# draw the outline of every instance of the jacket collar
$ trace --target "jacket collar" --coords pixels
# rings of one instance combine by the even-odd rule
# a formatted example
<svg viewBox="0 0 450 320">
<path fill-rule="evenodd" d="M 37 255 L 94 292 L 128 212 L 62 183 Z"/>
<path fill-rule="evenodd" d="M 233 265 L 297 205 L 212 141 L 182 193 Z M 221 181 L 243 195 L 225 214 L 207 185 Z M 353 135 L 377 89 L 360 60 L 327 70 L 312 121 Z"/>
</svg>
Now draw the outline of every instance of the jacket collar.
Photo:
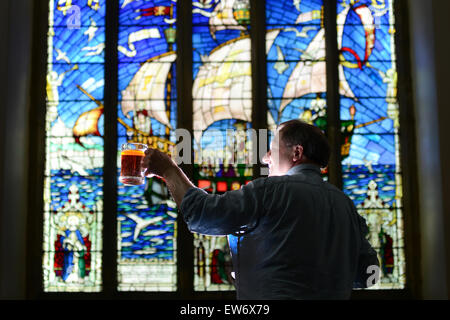
<svg viewBox="0 0 450 320">
<path fill-rule="evenodd" d="M 298 174 L 307 170 L 308 171 L 312 171 L 320 175 L 321 173 L 319 166 L 309 163 L 303 163 L 298 165 L 297 165 L 289 169 L 286 175 L 291 175 Z"/>
</svg>

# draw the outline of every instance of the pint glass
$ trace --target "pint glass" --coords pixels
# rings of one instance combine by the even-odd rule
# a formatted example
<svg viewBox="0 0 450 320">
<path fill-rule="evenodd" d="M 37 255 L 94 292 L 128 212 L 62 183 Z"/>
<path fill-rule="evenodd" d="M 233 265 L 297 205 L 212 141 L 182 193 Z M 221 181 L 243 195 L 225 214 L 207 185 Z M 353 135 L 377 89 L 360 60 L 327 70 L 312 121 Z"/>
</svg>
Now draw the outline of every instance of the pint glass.
<svg viewBox="0 0 450 320">
<path fill-rule="evenodd" d="M 141 162 L 145 155 L 145 150 L 148 148 L 147 145 L 138 143 L 123 143 L 121 149 L 121 171 L 119 181 L 126 185 L 139 185 L 144 184 L 145 180 L 144 171 L 146 170 L 141 167 Z"/>
</svg>

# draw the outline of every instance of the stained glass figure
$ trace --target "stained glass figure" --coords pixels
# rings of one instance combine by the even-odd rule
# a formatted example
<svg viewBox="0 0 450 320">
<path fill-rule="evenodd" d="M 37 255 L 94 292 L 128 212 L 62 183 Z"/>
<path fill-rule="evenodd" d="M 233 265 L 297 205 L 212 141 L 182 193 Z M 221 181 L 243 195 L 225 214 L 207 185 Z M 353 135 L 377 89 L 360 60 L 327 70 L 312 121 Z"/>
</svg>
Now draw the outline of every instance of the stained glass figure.
<svg viewBox="0 0 450 320">
<path fill-rule="evenodd" d="M 104 27 L 105 1 L 98 0 L 92 3 L 77 4 L 67 0 L 50 0 L 49 6 L 46 123 L 46 150 L 44 186 L 43 271 L 43 287 L 46 292 L 64 291 L 73 292 L 96 292 L 102 289 L 102 277 L 101 262 L 102 254 L 103 178 L 103 124 L 104 52 L 105 32 Z"/>
<path fill-rule="evenodd" d="M 137 1 L 120 0 L 118 48 L 119 52 L 119 70 L 118 151 L 123 142 L 138 142 L 171 154 L 175 145 L 176 111 L 176 76 L 175 71 L 176 49 L 176 4 L 171 0 Z M 177 226 L 176 222 L 177 216 L 176 205 L 170 197 L 165 184 L 160 178 L 147 178 L 146 185 L 129 187 L 118 182 L 118 285 L 119 291 L 173 291 L 177 289 L 176 247 Z M 117 160 L 120 168 L 120 157 L 118 153 Z"/>
</svg>

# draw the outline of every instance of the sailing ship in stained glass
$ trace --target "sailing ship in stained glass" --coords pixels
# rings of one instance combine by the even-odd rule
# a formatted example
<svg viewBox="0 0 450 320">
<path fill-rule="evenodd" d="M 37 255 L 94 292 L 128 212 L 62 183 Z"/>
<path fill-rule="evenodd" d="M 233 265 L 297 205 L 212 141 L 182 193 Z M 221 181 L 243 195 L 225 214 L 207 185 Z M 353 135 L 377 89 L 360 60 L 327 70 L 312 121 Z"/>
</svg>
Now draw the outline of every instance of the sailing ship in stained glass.
<svg viewBox="0 0 450 320">
<path fill-rule="evenodd" d="M 368 238 L 378 253 L 378 257 L 381 263 L 381 281 L 372 289 L 400 289 L 405 287 L 405 269 L 403 233 L 402 189 L 400 160 L 399 127 L 399 114 L 397 98 L 397 78 L 394 35 L 395 35 L 394 21 L 393 0 L 379 1 L 361 1 L 339 2 L 337 8 L 338 15 L 337 22 L 339 32 L 343 35 L 340 41 L 340 59 L 344 72 L 340 77 L 340 83 L 344 80 L 348 83 L 357 98 L 357 102 L 341 96 L 341 118 L 345 120 L 353 111 L 355 122 L 353 135 L 348 157 L 342 160 L 343 184 L 344 190 L 354 202 L 360 214 L 366 219 L 369 229 Z"/>
<path fill-rule="evenodd" d="M 138 142 L 171 154 L 175 143 L 174 129 L 176 128 L 176 84 L 175 72 L 176 46 L 175 40 L 176 5 L 171 1 L 149 1 L 143 2 L 120 0 L 118 52 L 119 62 L 118 68 L 119 104 L 117 119 L 118 123 L 118 146 L 117 151 L 118 177 L 120 172 L 120 146 L 126 142 Z M 176 291 L 176 220 L 177 216 L 175 203 L 171 200 L 164 182 L 158 177 L 147 179 L 146 185 L 133 187 L 125 186 L 118 181 L 118 215 L 117 220 L 118 236 L 118 291 Z M 100 135 L 98 128 L 101 122 L 104 107 L 101 102 L 80 87 L 86 97 L 90 99 L 96 106 L 80 115 L 75 126 L 78 138 Z"/>
<path fill-rule="evenodd" d="M 325 31 L 323 21 L 323 1 L 319 0 L 305 1 L 268 1 L 266 3 L 266 26 L 267 30 L 266 43 L 268 49 L 267 56 L 267 69 L 268 123 L 269 127 L 272 131 L 278 124 L 291 119 L 300 119 L 317 126 L 326 133 L 327 125 L 326 100 L 326 72 Z M 355 123 L 353 113 L 350 118 L 341 120 L 342 136 L 342 156 L 347 158 Z M 341 95 L 354 101 L 356 98 L 348 83 L 342 78 L 339 91 Z M 270 30 L 280 30 L 275 40 L 270 39 Z M 343 73 L 343 67 L 339 66 L 338 71 L 341 76 Z M 342 32 L 338 32 L 338 39 L 342 38 Z M 346 12 L 342 12 L 340 18 L 345 17 Z"/>
<path fill-rule="evenodd" d="M 172 155 L 175 143 L 176 113 L 176 76 L 175 71 L 176 49 L 176 4 L 172 1 L 120 1 L 118 51 L 119 49 L 119 70 L 118 151 L 123 142 L 139 142 Z M 169 194 L 165 184 L 159 177 L 146 178 L 146 184 L 141 186 L 128 186 L 118 183 L 118 284 L 118 290 L 123 291 L 175 291 L 177 287 L 176 247 L 177 227 L 177 213 L 176 206 Z M 118 153 L 117 160 L 120 168 L 120 157 Z"/>
<path fill-rule="evenodd" d="M 212 193 L 222 193 L 239 188 L 250 181 L 253 175 L 251 160 L 252 141 L 249 132 L 251 128 L 252 109 L 251 82 L 251 41 L 249 33 L 250 5 L 248 0 L 192 1 L 193 11 L 193 83 L 194 177 L 194 184 Z M 231 274 L 231 260 L 227 238 L 194 234 L 194 289 L 199 291 L 208 290 L 234 290 Z"/>
<path fill-rule="evenodd" d="M 50 0 L 48 46 L 45 179 L 44 196 L 43 286 L 45 291 L 99 292 L 103 286 L 101 278 L 103 199 L 103 122 L 105 23 L 105 0 L 78 2 L 67 0 Z M 343 187 L 369 225 L 369 239 L 378 252 L 382 267 L 382 279 L 375 289 L 403 288 L 405 284 L 401 177 L 393 0 L 346 0 L 337 2 L 337 39 L 341 62 L 338 68 L 340 80 Z M 239 188 L 253 179 L 251 133 L 252 105 L 250 17 L 249 0 L 193 0 L 193 73 L 194 183 L 209 192 L 220 193 Z M 145 1 L 119 0 L 118 77 L 118 150 L 123 142 L 142 142 L 171 154 L 175 145 L 176 111 L 176 1 L 154 0 Z M 268 118 L 269 130 L 285 120 L 300 118 L 327 131 L 326 90 L 325 31 L 323 23 L 323 0 L 282 1 L 266 0 L 266 33 Z M 126 187 L 118 183 L 118 291 L 176 291 L 177 210 L 163 182 L 157 178 L 150 178 L 144 186 Z M 212 237 L 194 234 L 195 290 L 234 290 L 227 237 Z M 119 151 L 116 160 L 120 168 Z"/>
<path fill-rule="evenodd" d="M 398 107 L 396 99 L 396 83 L 394 33 L 392 1 L 350 1 L 339 2 L 337 10 L 337 39 L 341 62 L 339 66 L 339 90 L 341 98 L 341 126 L 342 140 L 341 148 L 344 191 L 354 200 L 359 211 L 368 221 L 372 244 L 377 248 L 382 266 L 382 279 L 375 288 L 402 288 L 404 284 L 403 234 L 401 204 L 401 180 L 399 163 L 398 120 Z M 327 122 L 326 111 L 325 44 L 323 22 L 323 4 L 321 0 L 301 1 L 274 1 L 266 0 L 266 22 L 268 31 L 277 28 L 281 30 L 267 54 L 268 104 L 269 108 L 268 122 L 271 129 L 283 121 L 298 118 L 319 127 L 326 132 Z"/>
<path fill-rule="evenodd" d="M 44 187 L 43 270 L 43 291 L 94 292 L 100 291 L 102 287 L 101 259 L 102 255 L 103 179 L 103 121 L 99 113 L 99 121 L 95 121 L 93 134 L 89 136 L 82 135 L 85 129 L 91 127 L 90 119 L 82 116 L 91 110 L 98 108 L 98 104 L 88 97 L 94 97 L 100 105 L 103 98 L 104 78 L 104 57 L 103 52 L 105 37 L 104 29 L 105 1 L 90 2 L 76 5 L 71 1 L 51 0 L 49 4 L 49 15 L 46 118 L 46 153 Z"/>
</svg>

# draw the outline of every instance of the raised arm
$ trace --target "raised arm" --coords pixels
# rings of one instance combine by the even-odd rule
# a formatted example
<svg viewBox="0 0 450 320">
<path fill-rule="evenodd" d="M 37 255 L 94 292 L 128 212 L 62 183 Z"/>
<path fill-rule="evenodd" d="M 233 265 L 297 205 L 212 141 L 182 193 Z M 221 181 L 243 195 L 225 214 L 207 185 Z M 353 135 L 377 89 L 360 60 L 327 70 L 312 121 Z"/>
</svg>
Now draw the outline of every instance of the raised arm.
<svg viewBox="0 0 450 320">
<path fill-rule="evenodd" d="M 257 225 L 260 218 L 264 213 L 264 179 L 257 179 L 244 186 L 237 190 L 228 191 L 223 194 L 209 194 L 202 190 L 197 188 L 189 190 L 183 199 L 180 209 L 186 223 L 191 231 L 203 234 L 212 235 L 226 235 L 245 230 L 251 229 Z"/>
<path fill-rule="evenodd" d="M 170 192 L 182 214 L 190 230 L 199 233 L 213 235 L 223 235 L 232 233 L 255 224 L 260 216 L 264 211 L 263 205 L 264 193 L 264 179 L 259 179 L 252 182 L 238 190 L 230 191 L 220 195 L 213 194 L 209 194 L 193 185 L 184 173 L 168 155 L 155 149 L 147 149 L 145 157 L 142 162 L 142 167 L 146 169 L 145 175 L 156 175 L 163 178 Z"/>
<path fill-rule="evenodd" d="M 145 151 L 146 155 L 142 162 L 142 167 L 146 169 L 145 176 L 157 175 L 164 179 L 168 188 L 178 207 L 180 207 L 184 196 L 189 189 L 195 187 L 184 173 L 168 155 L 155 149 L 150 148 Z"/>
</svg>

